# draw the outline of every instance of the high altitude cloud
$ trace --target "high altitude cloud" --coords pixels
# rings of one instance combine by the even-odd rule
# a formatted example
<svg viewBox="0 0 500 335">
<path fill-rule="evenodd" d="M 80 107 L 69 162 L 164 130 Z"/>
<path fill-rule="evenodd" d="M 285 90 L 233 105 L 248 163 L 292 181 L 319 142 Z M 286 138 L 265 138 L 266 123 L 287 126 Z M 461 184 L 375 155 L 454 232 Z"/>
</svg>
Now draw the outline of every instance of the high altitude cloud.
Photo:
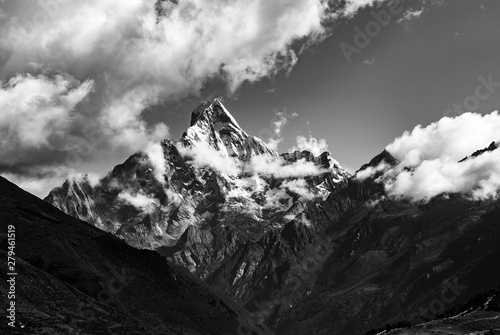
<svg viewBox="0 0 500 335">
<path fill-rule="evenodd" d="M 118 199 L 133 206 L 138 210 L 145 211 L 152 211 L 157 208 L 161 204 L 157 198 L 153 198 L 147 195 L 140 191 L 134 194 L 128 191 L 124 190 L 118 194 Z"/>
<path fill-rule="evenodd" d="M 291 152 L 296 151 L 303 151 L 305 150 L 311 152 L 315 156 L 320 156 L 323 152 L 328 151 L 328 146 L 325 139 L 317 139 L 310 135 L 308 139 L 304 136 L 297 136 L 296 141 L 296 145 L 290 150 Z"/>
<path fill-rule="evenodd" d="M 297 194 L 306 200 L 310 200 L 314 199 L 316 195 L 311 190 L 309 186 L 308 188 L 307 182 L 303 179 L 296 179 L 292 180 L 288 180 L 284 182 L 280 187 L 285 188 L 292 192 Z"/>
<path fill-rule="evenodd" d="M 145 108 L 166 99 L 175 99 L 199 91 L 209 78 L 218 77 L 226 80 L 229 92 L 234 92 L 244 81 L 253 82 L 282 70 L 289 71 L 295 64 L 302 48 L 296 44 L 311 45 L 321 41 L 329 34 L 324 22 L 340 16 L 351 16 L 360 8 L 380 1 L 348 0 L 345 7 L 339 8 L 326 0 L 284 0 L 280 1 L 258 0 L 184 0 L 180 1 L 130 0 L 87 0 L 83 1 L 49 0 L 40 1 L 16 0 L 2 3 L 0 14 L 0 80 L 3 96 L 0 109 L 10 115 L 0 120 L 0 129 L 9 129 L 9 139 L 2 140 L 2 165 L 0 173 L 15 173 L 20 164 L 71 169 L 100 165 L 104 158 L 119 161 L 134 151 L 147 147 L 151 143 L 169 134 L 165 124 L 148 124 L 142 119 Z M 35 91 L 18 89 L 27 85 L 37 86 Z M 37 106 L 38 113 L 27 112 Z M 38 150 L 35 155 L 27 147 Z M 74 156 L 68 163 L 68 155 Z"/>
<path fill-rule="evenodd" d="M 387 0 L 346 0 L 345 2 L 345 6 L 343 10 L 343 15 L 347 16 L 351 16 L 355 14 L 359 10 L 365 7 L 369 6 L 373 6 L 384 2 Z M 401 2 L 405 0 L 395 0 Z"/>
<path fill-rule="evenodd" d="M 234 158 L 222 155 L 220 152 L 203 142 L 196 142 L 196 145 L 191 148 L 187 148 L 180 145 L 178 147 L 181 154 L 188 159 L 188 160 L 194 167 L 199 168 L 209 167 L 215 170 L 230 176 L 236 176 L 240 170 L 238 163 Z"/>
<path fill-rule="evenodd" d="M 276 178 L 297 178 L 309 176 L 314 176 L 327 172 L 323 168 L 317 165 L 313 162 L 309 162 L 304 159 L 297 160 L 296 162 L 288 163 L 283 158 L 276 158 L 266 155 L 253 156 L 247 168 L 247 172 L 260 175 L 270 175 Z"/>
<path fill-rule="evenodd" d="M 498 145 L 500 138 L 500 116 L 497 111 L 486 115 L 471 113 L 466 113 L 454 118 L 446 117 L 426 127 L 418 126 L 410 132 L 405 132 L 402 136 L 386 147 L 387 151 L 393 155 L 399 162 L 394 168 L 384 164 L 370 172 L 384 171 L 379 181 L 384 183 L 389 195 L 405 197 L 416 201 L 427 200 L 435 196 L 445 193 L 461 193 L 469 195 L 476 199 L 483 199 L 497 196 L 500 186 L 500 150 L 496 150 L 459 162 L 464 158 L 478 150 L 486 147 L 494 140 Z M 362 170 L 363 178 L 368 177 Z"/>
<path fill-rule="evenodd" d="M 286 125 L 288 124 L 289 120 L 294 118 L 298 116 L 298 113 L 294 112 L 290 114 L 287 111 L 286 106 L 282 112 L 276 109 L 272 111 L 275 113 L 276 118 L 272 120 L 273 130 L 273 136 L 268 140 L 267 145 L 272 149 L 278 151 L 278 144 L 283 141 L 283 135 L 282 133 Z"/>
<path fill-rule="evenodd" d="M 160 85 L 163 95 L 175 95 L 187 90 L 195 91 L 201 87 L 206 79 L 215 74 L 224 75 L 233 90 L 245 80 L 254 81 L 273 73 L 281 68 L 291 66 L 296 58 L 291 43 L 295 40 L 307 37 L 313 40 L 321 40 L 325 33 L 323 22 L 331 16 L 327 2 L 318 0 L 250 1 L 216 1 L 186 0 L 175 2 L 161 1 L 155 6 L 155 1 L 139 0 L 123 1 L 117 0 L 101 1 L 93 0 L 59 3 L 55 1 L 40 2 L 50 4 L 42 6 L 22 0 L 10 10 L 14 16 L 2 23 L 0 44 L 9 55 L 4 72 L 30 70 L 34 67 L 41 66 L 65 72 L 77 72 L 81 75 L 94 77 L 104 70 L 108 80 L 117 80 L 112 82 L 116 94 L 122 93 L 124 89 L 146 82 L 153 86 Z"/>
<path fill-rule="evenodd" d="M 416 19 L 420 17 L 424 11 L 424 10 L 423 6 L 420 10 L 415 10 L 409 9 L 404 13 L 402 18 L 400 18 L 397 22 L 399 23 L 406 22 L 404 21 L 409 22 Z"/>
<path fill-rule="evenodd" d="M 26 149 L 35 149 L 57 147 L 68 144 L 64 138 L 73 124 L 72 113 L 77 105 L 90 95 L 94 82 L 89 80 L 82 83 L 69 76 L 58 75 L 51 79 L 45 76 L 15 75 L 0 88 L 0 104 L 1 108 L 0 119 L 0 160 L 14 163 L 18 160 L 17 155 Z"/>
</svg>

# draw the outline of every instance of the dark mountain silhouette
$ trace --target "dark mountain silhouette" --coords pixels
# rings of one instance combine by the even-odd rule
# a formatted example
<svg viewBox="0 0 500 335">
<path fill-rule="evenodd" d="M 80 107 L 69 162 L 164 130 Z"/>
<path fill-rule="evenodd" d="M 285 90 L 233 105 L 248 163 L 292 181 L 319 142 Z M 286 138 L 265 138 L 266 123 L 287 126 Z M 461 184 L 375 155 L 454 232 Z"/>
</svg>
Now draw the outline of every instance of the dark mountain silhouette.
<svg viewBox="0 0 500 335">
<path fill-rule="evenodd" d="M 0 224 L 2 232 L 6 232 L 9 225 L 15 226 L 16 242 L 16 328 L 8 327 L 4 318 L 0 328 L 2 334 L 215 334 L 237 334 L 242 328 L 246 333 L 261 334 L 270 333 L 263 328 L 250 326 L 246 320 L 248 312 L 183 269 L 170 266 L 157 252 L 132 248 L 110 234 L 63 213 L 49 204 L 26 192 L 0 177 Z M 7 235 L 1 234 L 1 267 L 7 269 Z M 0 285 L 2 293 L 2 306 L 6 306 L 8 288 L 6 280 L 2 280 Z"/>
</svg>

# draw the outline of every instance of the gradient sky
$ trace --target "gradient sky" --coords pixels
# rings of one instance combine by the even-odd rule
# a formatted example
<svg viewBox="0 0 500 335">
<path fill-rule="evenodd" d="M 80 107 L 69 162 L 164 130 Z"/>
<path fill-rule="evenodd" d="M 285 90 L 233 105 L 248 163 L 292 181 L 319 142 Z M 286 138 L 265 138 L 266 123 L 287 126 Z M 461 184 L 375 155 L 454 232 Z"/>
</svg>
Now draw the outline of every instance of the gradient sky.
<svg viewBox="0 0 500 335">
<path fill-rule="evenodd" d="M 479 84 L 478 77 L 493 74 L 493 79 L 500 81 L 500 2 L 493 0 L 486 1 L 466 0 L 424 2 L 418 1 L 407 1 L 403 7 L 412 10 L 425 9 L 421 16 L 410 21 L 397 22 L 402 16 L 392 19 L 390 25 L 382 30 L 359 55 L 353 55 L 351 64 L 347 64 L 340 47 L 342 41 L 353 45 L 354 27 L 364 28 L 373 18 L 370 14 L 371 8 L 364 9 L 353 19 L 337 23 L 332 36 L 300 57 L 297 64 L 289 76 L 279 75 L 273 80 L 264 80 L 255 84 L 244 84 L 235 97 L 228 97 L 219 84 L 211 82 L 203 92 L 202 100 L 218 95 L 225 97 L 224 104 L 247 132 L 256 135 L 269 125 L 274 116 L 273 109 L 282 111 L 285 107 L 289 113 L 297 112 L 299 116 L 291 120 L 284 130 L 284 141 L 278 146 L 281 152 L 292 147 L 298 134 L 326 139 L 331 153 L 343 165 L 354 171 L 381 151 L 398 136 L 419 124 L 426 125 L 443 117 L 446 111 L 456 103 L 462 104 L 467 96 L 474 95 L 475 88 Z M 189 122 L 190 112 L 199 104 L 195 96 L 163 106 L 147 116 L 151 120 L 163 120 L 169 125 L 173 138 L 179 138 Z M 478 112 L 487 113 L 500 108 L 500 89 L 487 100 L 481 101 Z M 363 62 L 374 61 L 372 65 L 368 65 Z M 273 89 L 275 93 L 265 93 Z"/>
<path fill-rule="evenodd" d="M 323 2 L 319 0 L 251 0 L 253 8 L 246 8 L 248 2 L 238 1 L 220 7 L 217 1 L 184 0 L 166 9 L 168 15 L 178 15 L 154 25 L 154 0 L 70 2 L 51 8 L 55 11 L 26 38 L 29 43 L 16 44 L 12 38 L 42 12 L 39 4 L 25 0 L 0 0 L 0 114 L 0 173 L 40 197 L 76 172 L 105 174 L 151 140 L 157 141 L 165 135 L 177 140 L 189 125 L 191 113 L 202 101 L 221 96 L 224 104 L 247 132 L 254 135 L 264 134 L 263 141 L 272 129 L 276 111 L 299 114 L 285 125 L 278 149 L 283 153 L 295 146 L 297 135 L 326 140 L 333 158 L 353 172 L 380 152 L 398 136 L 420 124 L 425 126 L 442 118 L 451 107 L 474 95 L 481 77 L 500 82 L 500 2 L 496 0 L 404 0 L 401 11 L 349 61 L 343 55 L 341 44 L 355 45 L 356 28 L 363 30 L 375 20 L 370 11 L 386 10 L 389 0 L 347 0 L 341 3 L 338 17 L 327 24 L 330 35 L 322 41 L 313 34 L 326 31 L 321 25 L 324 14 L 316 11 Z M 104 138 L 88 151 L 83 150 L 82 161 L 68 163 L 68 154 L 82 146 L 81 133 L 85 128 L 95 129 Z M 500 88 L 496 87 L 487 99 L 481 100 L 476 112 L 485 114 L 500 109 Z M 274 59 L 271 65 L 264 60 L 269 53 L 290 56 L 290 42 L 298 57 L 294 67 L 282 66 Z M 148 63 L 156 63 L 155 79 L 158 85 L 144 91 L 139 90 Z M 312 45 L 299 52 L 305 41 Z M 16 88 L 27 87 L 24 92 L 16 92 Z M 274 75 L 275 69 L 286 67 Z M 223 67 L 226 77 L 219 75 Z M 129 96 L 132 103 L 123 103 Z"/>
</svg>

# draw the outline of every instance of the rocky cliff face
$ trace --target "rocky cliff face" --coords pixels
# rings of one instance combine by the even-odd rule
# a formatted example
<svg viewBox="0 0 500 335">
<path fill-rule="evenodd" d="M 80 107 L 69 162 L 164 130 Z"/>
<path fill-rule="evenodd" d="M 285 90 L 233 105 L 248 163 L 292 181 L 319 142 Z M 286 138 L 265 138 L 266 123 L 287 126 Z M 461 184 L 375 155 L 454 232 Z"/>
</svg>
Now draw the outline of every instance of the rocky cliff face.
<svg viewBox="0 0 500 335">
<path fill-rule="evenodd" d="M 199 106 L 193 113 L 190 126 L 178 141 L 164 140 L 156 151 L 135 154 L 122 164 L 116 167 L 96 185 L 92 186 L 88 180 L 69 180 L 61 187 L 54 189 L 45 200 L 67 213 L 114 234 L 136 248 L 156 250 L 174 264 L 186 267 L 193 273 L 231 296 L 254 311 L 256 322 L 274 322 L 282 309 L 290 308 L 290 301 L 307 290 L 304 281 L 314 282 L 304 263 L 311 262 L 310 255 L 316 247 L 328 243 L 321 233 L 332 226 L 349 207 L 347 180 L 350 175 L 326 152 L 317 157 L 306 151 L 279 155 L 259 139 L 246 133 L 217 99 Z M 330 251 L 329 247 L 324 247 L 325 255 Z"/>
</svg>

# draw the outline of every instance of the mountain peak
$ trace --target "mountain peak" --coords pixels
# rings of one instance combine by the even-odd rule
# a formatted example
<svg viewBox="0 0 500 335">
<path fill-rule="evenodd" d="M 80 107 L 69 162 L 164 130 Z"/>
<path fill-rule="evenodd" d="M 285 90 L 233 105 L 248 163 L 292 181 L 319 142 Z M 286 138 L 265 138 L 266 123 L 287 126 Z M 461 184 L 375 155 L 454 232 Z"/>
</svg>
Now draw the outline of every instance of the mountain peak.
<svg viewBox="0 0 500 335">
<path fill-rule="evenodd" d="M 198 106 L 192 113 L 190 126 L 194 126 L 197 122 L 202 120 L 211 123 L 218 123 L 230 124 L 240 130 L 241 128 L 233 116 L 229 112 L 222 103 L 219 98 L 215 98 Z"/>
<path fill-rule="evenodd" d="M 263 141 L 253 136 L 248 135 L 239 125 L 235 119 L 223 105 L 219 98 L 217 98 L 201 104 L 192 112 L 191 122 L 190 126 L 183 134 L 180 140 L 181 144 L 186 147 L 192 148 L 202 143 L 217 151 L 224 157 L 237 157 L 241 160 L 247 160 L 255 155 L 264 154 L 269 154 L 274 157 L 279 156 L 276 152 L 268 147 Z"/>
<path fill-rule="evenodd" d="M 500 141 L 492 141 L 490 145 L 487 147 L 483 149 L 475 151 L 471 156 L 468 156 L 459 161 L 459 163 L 466 161 L 468 159 L 482 155 L 483 153 L 490 152 L 495 150 L 499 147 L 500 143 Z"/>
</svg>

